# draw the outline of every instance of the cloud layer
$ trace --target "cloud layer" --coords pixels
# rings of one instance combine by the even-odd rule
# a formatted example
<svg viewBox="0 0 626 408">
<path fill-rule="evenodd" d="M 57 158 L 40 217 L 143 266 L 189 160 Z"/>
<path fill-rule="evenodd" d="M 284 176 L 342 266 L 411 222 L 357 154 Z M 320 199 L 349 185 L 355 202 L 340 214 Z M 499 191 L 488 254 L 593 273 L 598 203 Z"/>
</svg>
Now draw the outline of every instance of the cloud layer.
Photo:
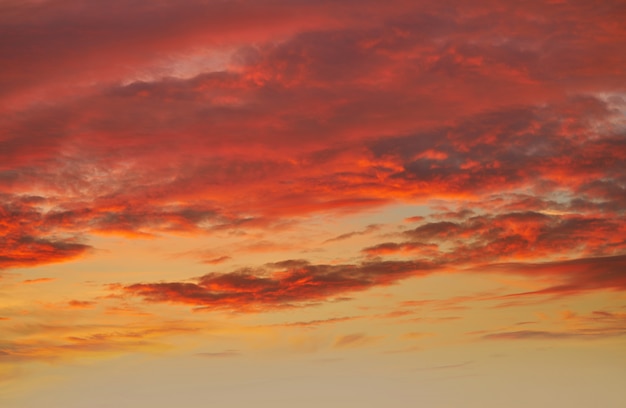
<svg viewBox="0 0 626 408">
<path fill-rule="evenodd" d="M 0 105 L 5 113 L 0 121 L 0 269 L 15 268 L 72 260 L 88 254 L 95 234 L 117 234 L 130 238 L 171 234 L 208 235 L 223 231 L 270 231 L 293 228 L 317 214 L 343 215 L 400 203 L 431 205 L 430 218 L 414 218 L 411 228 L 364 247 L 359 258 L 331 265 L 314 260 L 213 273 L 191 281 L 123 284 L 123 292 L 155 302 L 169 301 L 211 308 L 254 309 L 317 301 L 435 270 L 482 270 L 516 274 L 536 273 L 555 277 L 555 284 L 536 293 L 572 293 L 587 290 L 624 290 L 620 274 L 625 248 L 626 170 L 626 93 L 624 3 L 619 1 L 525 2 L 521 3 L 445 1 L 437 2 L 379 1 L 161 1 L 148 4 L 119 0 L 104 5 L 80 0 L 2 3 L 0 56 Z M 372 237 L 381 226 L 328 236 L 323 245 L 334 245 L 356 237 Z M 209 268 L 233 260 L 230 254 L 203 257 Z"/>
</svg>

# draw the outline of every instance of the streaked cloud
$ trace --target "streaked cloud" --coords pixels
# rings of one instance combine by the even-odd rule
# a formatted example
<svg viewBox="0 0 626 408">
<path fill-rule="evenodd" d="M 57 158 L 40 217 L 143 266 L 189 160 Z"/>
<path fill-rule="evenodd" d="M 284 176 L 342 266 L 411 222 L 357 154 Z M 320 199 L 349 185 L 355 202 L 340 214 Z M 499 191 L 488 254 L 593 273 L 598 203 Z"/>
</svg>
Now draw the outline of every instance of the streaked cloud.
<svg viewBox="0 0 626 408">
<path fill-rule="evenodd" d="M 187 304 L 209 310 L 224 309 L 247 310 L 253 311 L 273 308 L 297 306 L 304 302 L 323 300 L 346 293 L 365 290 L 372 287 L 389 285 L 403 278 L 431 273 L 435 266 L 427 262 L 409 261 L 375 261 L 352 265 L 335 265 L 313 264 L 300 260 L 289 260 L 268 265 L 264 268 L 256 270 L 246 269 L 223 274 L 212 273 L 196 279 L 194 283 L 186 282 L 139 283 L 122 287 L 123 292 L 129 295 L 139 296 L 150 302 L 169 302 Z"/>
<path fill-rule="evenodd" d="M 240 352 L 237 350 L 228 349 L 230 350 L 226 350 L 218 352 L 207 352 L 197 353 L 196 355 L 201 357 L 212 358 L 225 358 L 236 357 L 240 355 Z"/>
<path fill-rule="evenodd" d="M 341 336 L 337 338 L 333 346 L 335 348 L 345 348 L 360 347 L 372 342 L 379 340 L 382 337 L 378 336 L 369 336 L 365 334 L 361 333 L 350 334 Z"/>
<path fill-rule="evenodd" d="M 27 279 L 22 281 L 22 283 L 27 284 L 33 284 L 46 283 L 51 282 L 55 280 L 54 278 L 39 278 L 35 279 Z"/>
</svg>

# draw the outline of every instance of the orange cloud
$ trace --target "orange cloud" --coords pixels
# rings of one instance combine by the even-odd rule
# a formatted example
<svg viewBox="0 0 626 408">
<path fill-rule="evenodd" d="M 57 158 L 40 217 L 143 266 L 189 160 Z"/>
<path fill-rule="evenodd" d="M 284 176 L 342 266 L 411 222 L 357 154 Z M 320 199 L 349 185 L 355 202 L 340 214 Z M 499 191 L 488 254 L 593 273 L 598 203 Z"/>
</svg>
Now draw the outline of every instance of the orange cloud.
<svg viewBox="0 0 626 408">
<path fill-rule="evenodd" d="M 370 336 L 360 333 L 356 333 L 354 334 L 344 335 L 337 338 L 333 346 L 335 348 L 346 348 L 357 347 L 365 345 L 380 339 L 380 337 Z"/>
<path fill-rule="evenodd" d="M 45 283 L 50 282 L 56 280 L 53 278 L 39 278 L 35 279 L 29 279 L 22 281 L 22 283 L 27 284 L 32 284 Z"/>
<path fill-rule="evenodd" d="M 186 333 L 200 330 L 191 324 L 179 322 L 175 324 L 168 323 L 155 325 L 132 325 L 128 327 L 120 328 L 97 324 L 66 326 L 60 325 L 18 325 L 8 328 L 6 332 L 19 337 L 10 338 L 2 344 L 0 354 L 5 362 L 42 361 L 48 361 L 52 362 L 80 357 L 86 354 L 97 355 L 107 355 L 124 353 L 132 351 L 156 349 L 160 347 L 157 340 L 172 334 Z M 34 333 L 38 336 L 27 336 Z"/>
<path fill-rule="evenodd" d="M 80 309 L 84 309 L 93 307 L 96 303 L 97 302 L 89 301 L 72 300 L 68 302 L 68 305 L 72 308 Z"/>
<path fill-rule="evenodd" d="M 318 319 L 309 321 L 301 321 L 274 325 L 274 326 L 287 327 L 297 327 L 310 328 L 325 324 L 330 324 L 348 321 L 354 320 L 360 317 L 341 317 L 339 318 Z"/>
<path fill-rule="evenodd" d="M 229 256 L 221 256 L 219 257 L 207 259 L 205 259 L 201 262 L 208 264 L 219 264 L 227 261 L 231 259 L 231 257 Z"/>
<path fill-rule="evenodd" d="M 602 339 L 608 337 L 622 336 L 626 335 L 626 330 L 622 329 L 597 330 L 565 331 L 543 331 L 537 330 L 535 331 L 529 330 L 493 333 L 485 335 L 481 338 L 489 340 L 531 340 L 535 339 L 542 340 L 580 339 Z"/>
<path fill-rule="evenodd" d="M 201 357 L 214 358 L 236 357 L 240 355 L 240 352 L 236 350 L 223 350 L 225 351 L 217 352 L 209 352 L 197 353 L 196 355 Z"/>
</svg>

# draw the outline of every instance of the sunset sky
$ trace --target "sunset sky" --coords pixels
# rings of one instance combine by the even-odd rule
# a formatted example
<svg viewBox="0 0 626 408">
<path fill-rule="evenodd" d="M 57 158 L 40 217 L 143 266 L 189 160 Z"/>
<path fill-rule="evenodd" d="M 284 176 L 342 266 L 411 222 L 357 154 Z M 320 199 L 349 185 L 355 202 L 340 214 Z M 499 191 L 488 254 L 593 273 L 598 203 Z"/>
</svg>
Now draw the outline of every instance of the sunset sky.
<svg viewBox="0 0 626 408">
<path fill-rule="evenodd" d="M 106 0 L 0 0 L 0 405 L 4 408 L 200 408 L 208 407 L 455 408 L 621 408 L 626 406 L 626 12 L 624 0 Z"/>
</svg>

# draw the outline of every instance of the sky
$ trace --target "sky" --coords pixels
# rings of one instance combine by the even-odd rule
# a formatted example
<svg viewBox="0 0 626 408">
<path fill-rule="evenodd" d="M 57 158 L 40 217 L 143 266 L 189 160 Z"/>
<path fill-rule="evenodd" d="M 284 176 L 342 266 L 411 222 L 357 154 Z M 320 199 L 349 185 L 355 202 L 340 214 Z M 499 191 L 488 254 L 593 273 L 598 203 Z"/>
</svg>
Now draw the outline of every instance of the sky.
<svg viewBox="0 0 626 408">
<path fill-rule="evenodd" d="M 626 2 L 619 0 L 436 1 L 414 0 L 0 0 L 0 406 L 10 408 L 321 407 L 510 407 L 620 408 L 626 405 L 626 36 Z"/>
</svg>

